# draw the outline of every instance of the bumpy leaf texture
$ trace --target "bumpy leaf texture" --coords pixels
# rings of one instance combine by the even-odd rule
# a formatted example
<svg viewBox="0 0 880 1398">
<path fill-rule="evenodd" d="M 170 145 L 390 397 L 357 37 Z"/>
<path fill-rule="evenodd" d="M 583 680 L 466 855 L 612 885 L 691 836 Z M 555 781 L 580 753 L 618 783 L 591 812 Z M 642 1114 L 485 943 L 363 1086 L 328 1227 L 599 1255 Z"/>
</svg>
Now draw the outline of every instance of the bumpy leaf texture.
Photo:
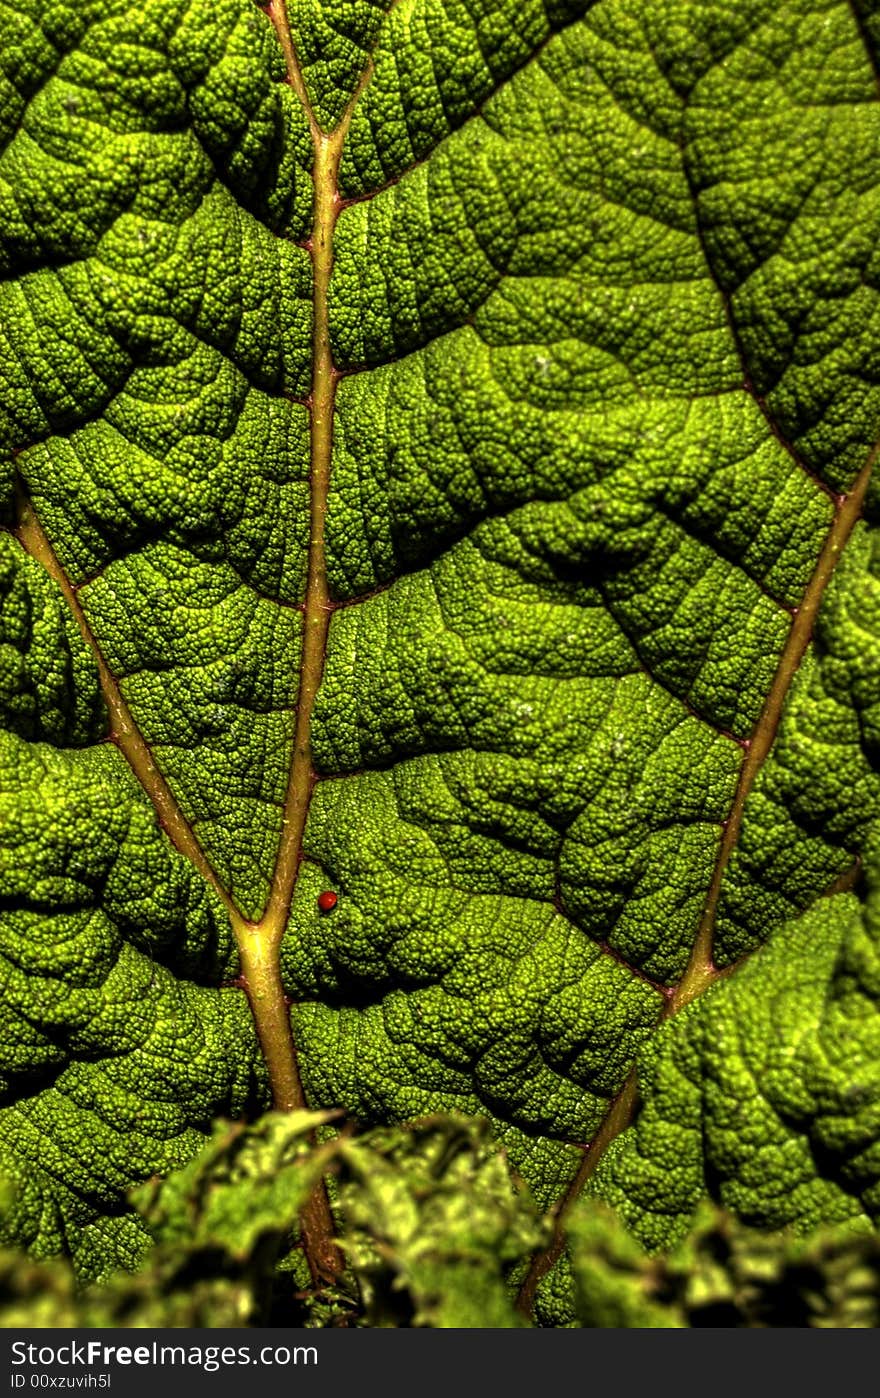
<svg viewBox="0 0 880 1398">
<path fill-rule="evenodd" d="M 880 814 L 880 566 L 870 470 L 880 423 L 880 121 L 875 0 L 279 0 L 6 0 L 0 3 L 0 431 L 7 449 L 0 627 L 3 776 L 0 884 L 4 1066 L 0 1167 L 21 1182 L 5 1235 L 44 1257 L 64 1247 L 87 1277 L 136 1260 L 148 1238 L 123 1198 L 129 1185 L 184 1165 L 210 1134 L 212 1120 L 296 1101 L 297 1064 L 306 1102 L 381 1124 L 448 1109 L 488 1115 L 543 1204 L 591 1180 L 650 1247 L 670 1243 L 705 1192 L 761 1227 L 873 1218 L 880 1204 L 879 916 L 858 882 Z"/>
</svg>

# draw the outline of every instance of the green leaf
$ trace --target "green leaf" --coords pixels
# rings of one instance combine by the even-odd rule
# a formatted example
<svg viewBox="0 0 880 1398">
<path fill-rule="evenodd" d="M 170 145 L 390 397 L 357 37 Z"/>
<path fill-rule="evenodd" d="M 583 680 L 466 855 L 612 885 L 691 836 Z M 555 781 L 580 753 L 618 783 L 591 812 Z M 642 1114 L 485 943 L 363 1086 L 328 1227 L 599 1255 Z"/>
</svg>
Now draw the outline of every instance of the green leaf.
<svg viewBox="0 0 880 1398">
<path fill-rule="evenodd" d="M 128 1328 L 241 1327 L 249 1325 L 258 1314 L 247 1278 L 231 1278 L 215 1271 L 193 1276 L 190 1253 L 177 1250 L 151 1254 L 142 1269 L 133 1274 L 122 1272 L 106 1278 L 103 1284 L 83 1291 L 72 1267 L 63 1258 L 41 1263 L 11 1249 L 0 1250 L 0 1328 L 103 1328 L 121 1326 Z"/>
<path fill-rule="evenodd" d="M 209 1141 L 195 1158 L 164 1180 L 153 1179 L 130 1197 L 145 1232 L 154 1242 L 134 1274 L 119 1270 L 106 1276 L 102 1287 L 77 1287 L 75 1271 L 70 1266 L 33 1264 L 11 1251 L 0 1253 L 0 1327 L 37 1325 L 158 1327 L 239 1326 L 273 1323 L 273 1291 L 277 1283 L 276 1266 L 281 1250 L 298 1234 L 298 1213 L 327 1163 L 328 1149 L 313 1146 L 313 1129 L 326 1120 L 326 1113 L 269 1114 L 253 1127 L 218 1121 Z M 283 1317 L 290 1324 L 294 1302 L 288 1286 Z"/>
<path fill-rule="evenodd" d="M 300 1319 L 304 1324 L 513 1328 L 527 1323 L 516 1310 L 508 1276 L 547 1235 L 522 1181 L 514 1182 L 484 1120 L 440 1115 L 401 1129 L 380 1128 L 359 1137 L 336 1136 L 316 1146 L 313 1135 L 328 1119 L 321 1113 L 269 1113 L 252 1128 L 221 1121 L 198 1156 L 164 1180 L 155 1179 L 131 1193 L 131 1201 L 154 1243 L 135 1274 L 117 1270 L 100 1285 L 78 1290 L 70 1266 L 34 1264 L 11 1251 L 0 1252 L 0 1325 L 131 1326 L 266 1325 Z M 298 1215 L 322 1172 L 332 1168 L 337 1217 L 344 1234 L 349 1267 L 337 1288 L 295 1290 L 303 1266 Z"/>
<path fill-rule="evenodd" d="M 504 1157 L 490 1139 L 485 1121 L 452 1117 L 427 1119 L 404 1130 L 382 1129 L 338 1145 L 339 1205 L 345 1222 L 344 1249 L 359 1287 L 363 1308 L 361 1323 L 372 1327 L 407 1326 L 442 1328 L 514 1328 L 526 1323 L 516 1309 L 506 1275 L 546 1238 L 528 1192 L 512 1187 Z"/>
<path fill-rule="evenodd" d="M 880 1213 L 880 1151 L 877 1134 L 880 1105 L 880 945 L 880 909 L 876 879 L 864 907 L 850 894 L 823 902 L 784 929 L 736 975 L 722 982 L 668 1024 L 639 1062 L 644 1107 L 635 1125 L 608 1150 L 596 1177 L 596 1189 L 616 1204 L 648 1246 L 656 1249 L 674 1239 L 700 1197 L 708 1191 L 747 1222 L 777 1228 L 791 1223 L 805 1230 L 823 1221 L 877 1220 Z"/>
<path fill-rule="evenodd" d="M 244 1262 L 267 1237 L 278 1244 L 296 1227 L 300 1210 L 325 1163 L 326 1152 L 314 1152 L 311 1139 L 314 1129 L 326 1121 L 326 1113 L 295 1113 L 283 1115 L 269 1114 L 253 1127 L 218 1125 L 210 1142 L 197 1157 L 166 1180 L 152 1180 L 133 1193 L 133 1201 L 146 1220 L 151 1234 L 159 1243 L 221 1248 L 233 1259 Z"/>
<path fill-rule="evenodd" d="M 722 1210 L 703 1204 L 687 1237 L 666 1258 L 651 1258 L 640 1249 L 611 1209 L 586 1200 L 569 1223 L 569 1243 L 576 1284 L 576 1324 L 602 1328 L 756 1327 L 875 1328 L 880 1318 L 880 1250 L 876 1236 L 828 1226 L 801 1238 L 785 1232 L 761 1232 L 744 1227 Z"/>
<path fill-rule="evenodd" d="M 221 1119 L 259 1120 L 265 1110 L 339 1110 L 372 1128 L 448 1111 L 485 1117 L 543 1208 L 590 1188 L 614 1202 L 646 1247 L 670 1246 L 706 1193 L 758 1228 L 874 1219 L 877 1151 L 873 870 L 880 802 L 880 568 L 873 463 L 880 423 L 877 359 L 880 138 L 876 7 L 865 0 L 552 0 L 271 0 L 1 0 L 0 22 L 0 443 L 3 449 L 0 633 L 0 972 L 4 993 L 0 1168 L 19 1183 L 0 1236 L 42 1259 L 66 1251 L 86 1279 L 139 1263 L 151 1239 L 128 1189 L 188 1167 Z M 429 1300 L 430 1284 L 390 1213 L 385 1238 L 417 1316 L 444 1325 L 460 1302 Z M 312 1182 L 302 1241 L 315 1289 L 340 1265 L 327 1196 Z M 524 1275 L 524 1305 L 554 1261 L 562 1233 Z M 460 1220 L 439 1206 L 436 1234 L 458 1258 Z M 493 1273 L 491 1313 L 509 1315 Z M 391 1209 L 375 1192 L 354 1213 Z M 500 1246 L 491 1208 L 479 1225 Z"/>
</svg>

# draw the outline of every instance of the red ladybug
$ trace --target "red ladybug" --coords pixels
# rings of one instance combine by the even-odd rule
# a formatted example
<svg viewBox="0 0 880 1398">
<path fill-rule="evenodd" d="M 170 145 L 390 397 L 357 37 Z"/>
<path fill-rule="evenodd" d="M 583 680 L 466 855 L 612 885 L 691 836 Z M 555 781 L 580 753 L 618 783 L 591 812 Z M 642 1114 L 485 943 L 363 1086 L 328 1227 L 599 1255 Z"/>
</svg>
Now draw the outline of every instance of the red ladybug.
<svg viewBox="0 0 880 1398">
<path fill-rule="evenodd" d="M 318 896 L 317 901 L 319 909 L 325 913 L 332 911 L 336 907 L 338 900 L 338 896 L 336 892 L 329 890 L 321 892 Z"/>
</svg>

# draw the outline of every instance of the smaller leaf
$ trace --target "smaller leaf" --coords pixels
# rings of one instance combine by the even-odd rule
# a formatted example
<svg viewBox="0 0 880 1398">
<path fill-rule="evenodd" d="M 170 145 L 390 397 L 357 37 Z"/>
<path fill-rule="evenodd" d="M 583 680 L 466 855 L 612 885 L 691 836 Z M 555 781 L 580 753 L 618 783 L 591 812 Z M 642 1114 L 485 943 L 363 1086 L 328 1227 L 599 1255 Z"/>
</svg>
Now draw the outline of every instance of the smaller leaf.
<svg viewBox="0 0 880 1398">
<path fill-rule="evenodd" d="M 231 1276 L 220 1251 L 198 1254 L 185 1246 L 157 1246 L 147 1254 L 142 1268 L 135 1274 L 119 1269 L 102 1283 L 84 1287 L 73 1263 L 63 1256 L 43 1263 L 14 1248 L 0 1249 L 0 1328 L 74 1328 L 122 1326 L 136 1328 L 247 1326 L 257 1314 L 252 1278 L 241 1268 Z M 0 1211 L 13 1207 L 21 1186 L 16 1181 L 0 1175 Z"/>
<path fill-rule="evenodd" d="M 218 1248 L 234 1261 L 246 1262 L 262 1243 L 280 1245 L 287 1234 L 296 1229 L 298 1215 L 327 1164 L 333 1146 L 315 1150 L 312 1133 L 333 1114 L 300 1111 L 288 1114 L 268 1113 L 254 1127 L 222 1122 L 216 1125 L 210 1142 L 193 1160 L 164 1180 L 151 1180 L 131 1196 L 157 1243 L 195 1249 Z"/>
<path fill-rule="evenodd" d="M 454 1115 L 432 1117 L 403 1128 L 376 1130 L 359 1139 L 342 1139 L 339 1144 L 339 1202 L 348 1227 L 342 1243 L 360 1287 L 366 1325 L 375 1327 L 404 1326 L 443 1328 L 514 1328 L 528 1323 L 517 1313 L 508 1279 L 511 1269 L 545 1240 L 538 1212 L 529 1194 L 511 1176 L 505 1154 L 491 1138 L 488 1122 Z"/>
<path fill-rule="evenodd" d="M 850 1224 L 823 1227 L 803 1238 L 786 1231 L 765 1232 L 745 1227 L 730 1214 L 705 1200 L 696 1211 L 691 1231 L 668 1255 L 651 1257 L 644 1251 L 613 1210 L 595 1200 L 584 1200 L 574 1211 L 568 1228 L 569 1252 L 574 1279 L 576 1323 L 586 1327 L 873 1328 L 880 1324 L 880 1240 Z"/>
<path fill-rule="evenodd" d="M 594 1328 L 682 1328 L 688 1324 L 674 1304 L 656 1297 L 656 1264 L 645 1252 L 613 1209 L 599 1202 L 591 1200 L 580 1204 L 573 1212 L 567 1229 L 571 1269 L 574 1275 L 575 1305 L 575 1325 Z M 565 1282 L 566 1265 L 547 1278 L 549 1294 Z M 542 1310 L 547 1304 L 547 1297 L 542 1297 Z"/>
<path fill-rule="evenodd" d="M 24 1254 L 6 1248 L 0 1252 L 0 1328 L 98 1328 L 120 1326 L 131 1328 L 186 1328 L 243 1327 L 254 1323 L 253 1292 L 245 1279 L 213 1275 L 194 1279 L 180 1269 L 184 1254 L 152 1253 L 144 1269 L 133 1275 L 119 1271 L 106 1285 L 94 1286 L 80 1293 L 74 1269 L 63 1258 L 39 1264 Z"/>
<path fill-rule="evenodd" d="M 129 1196 L 154 1243 L 138 1273 L 115 1272 L 100 1289 L 79 1290 L 73 1268 L 59 1260 L 46 1267 L 12 1251 L 0 1253 L 0 1326 L 55 1325 L 197 1326 L 278 1324 L 513 1328 L 528 1323 L 515 1311 L 511 1272 L 549 1238 L 530 1195 L 511 1177 L 505 1153 L 492 1138 L 488 1121 L 457 1116 L 435 1116 L 405 1127 L 374 1130 L 360 1138 L 330 1135 L 333 1113 L 268 1114 L 253 1126 L 220 1121 L 200 1155 L 162 1181 L 155 1178 Z M 351 1269 L 335 1289 L 312 1293 L 300 1250 L 294 1245 L 279 1265 L 279 1255 L 297 1239 L 299 1210 L 326 1171 Z M 0 1176 L 0 1206 L 7 1201 Z"/>
</svg>

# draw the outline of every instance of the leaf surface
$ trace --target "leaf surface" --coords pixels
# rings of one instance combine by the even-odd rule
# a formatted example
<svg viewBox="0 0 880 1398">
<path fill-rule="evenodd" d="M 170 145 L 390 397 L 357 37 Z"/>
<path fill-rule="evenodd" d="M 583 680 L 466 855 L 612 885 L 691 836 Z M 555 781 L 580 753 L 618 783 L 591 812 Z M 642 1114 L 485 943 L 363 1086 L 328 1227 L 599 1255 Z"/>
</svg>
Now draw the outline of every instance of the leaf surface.
<svg viewBox="0 0 880 1398">
<path fill-rule="evenodd" d="M 3 1167 L 27 1181 L 6 1232 L 44 1256 L 66 1247 L 89 1276 L 138 1256 L 146 1235 L 121 1200 L 128 1185 L 186 1164 L 219 1117 L 308 1104 L 384 1124 L 446 1109 L 487 1115 L 545 1206 L 591 1177 L 651 1245 L 668 1240 L 707 1191 L 764 1228 L 871 1213 L 873 1174 L 850 1157 L 875 1140 L 873 1078 L 857 1103 L 790 1073 L 764 1081 L 771 1041 L 833 1034 L 853 945 L 874 926 L 857 893 L 817 904 L 868 860 L 878 813 L 879 595 L 871 469 L 880 416 L 876 358 L 880 142 L 873 6 L 830 0 L 669 0 L 647 7 L 634 0 L 401 0 L 397 4 L 230 0 L 94 0 L 46 5 L 1 4 L 0 345 L 8 529 L 0 558 L 0 706 L 5 727 L 0 926 L 8 1052 Z M 778 1189 L 753 1192 L 739 1159 L 772 1127 Z M 866 971 L 857 1050 L 867 1062 L 875 985 Z M 713 1072 L 742 1115 L 729 1145 Z M 796 963 L 784 1034 L 772 1016 Z M 638 1063 L 643 1116 L 632 1129 Z"/>
</svg>

